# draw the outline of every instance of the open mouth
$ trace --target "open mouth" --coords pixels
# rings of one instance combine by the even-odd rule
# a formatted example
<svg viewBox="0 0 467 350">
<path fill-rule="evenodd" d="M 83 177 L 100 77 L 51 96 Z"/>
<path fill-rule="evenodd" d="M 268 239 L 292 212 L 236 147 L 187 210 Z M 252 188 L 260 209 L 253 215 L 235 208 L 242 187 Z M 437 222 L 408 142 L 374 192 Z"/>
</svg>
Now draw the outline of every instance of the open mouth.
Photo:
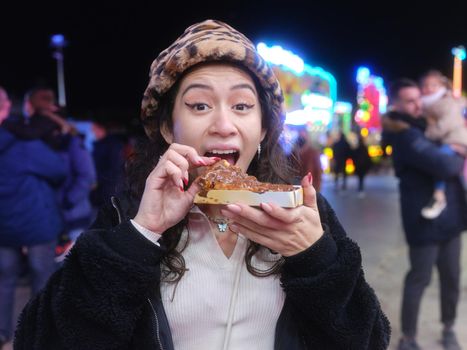
<svg viewBox="0 0 467 350">
<path fill-rule="evenodd" d="M 212 150 L 205 153 L 204 156 L 209 157 L 218 157 L 223 159 L 229 162 L 229 164 L 234 165 L 235 165 L 239 158 L 239 152 L 236 150 Z"/>
</svg>

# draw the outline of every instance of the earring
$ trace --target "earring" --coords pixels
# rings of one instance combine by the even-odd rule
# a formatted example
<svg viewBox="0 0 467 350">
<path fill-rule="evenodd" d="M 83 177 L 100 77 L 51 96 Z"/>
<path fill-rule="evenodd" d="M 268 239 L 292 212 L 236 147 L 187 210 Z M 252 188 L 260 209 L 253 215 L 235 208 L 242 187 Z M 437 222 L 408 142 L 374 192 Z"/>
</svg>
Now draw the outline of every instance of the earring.
<svg viewBox="0 0 467 350">
<path fill-rule="evenodd" d="M 257 149 L 257 153 L 258 161 L 260 159 L 261 149 L 261 144 L 259 144 Z"/>
</svg>

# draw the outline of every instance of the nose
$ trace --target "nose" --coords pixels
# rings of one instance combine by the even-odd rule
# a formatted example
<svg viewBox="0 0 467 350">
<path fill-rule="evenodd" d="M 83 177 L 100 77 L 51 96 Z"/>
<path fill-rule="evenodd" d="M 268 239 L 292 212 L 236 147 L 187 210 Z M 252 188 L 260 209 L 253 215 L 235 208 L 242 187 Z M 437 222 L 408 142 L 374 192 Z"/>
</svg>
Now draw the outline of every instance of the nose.
<svg viewBox="0 0 467 350">
<path fill-rule="evenodd" d="M 219 135 L 223 137 L 235 135 L 238 131 L 234 121 L 235 116 L 227 108 L 223 108 L 217 110 L 213 115 L 212 123 L 209 129 L 211 133 Z"/>
</svg>

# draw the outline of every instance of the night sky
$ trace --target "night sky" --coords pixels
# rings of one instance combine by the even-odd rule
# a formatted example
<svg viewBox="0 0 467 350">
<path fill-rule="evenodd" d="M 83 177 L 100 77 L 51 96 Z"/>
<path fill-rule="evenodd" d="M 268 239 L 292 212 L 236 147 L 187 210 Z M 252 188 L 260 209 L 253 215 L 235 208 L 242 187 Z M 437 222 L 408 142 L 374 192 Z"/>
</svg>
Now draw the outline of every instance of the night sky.
<svg viewBox="0 0 467 350">
<path fill-rule="evenodd" d="M 400 76 L 415 78 L 428 69 L 436 68 L 451 77 L 453 57 L 450 48 L 460 45 L 467 46 L 467 12 L 464 0 L 435 1 L 436 5 L 411 1 L 348 1 L 340 3 L 335 1 L 221 1 L 210 2 L 150 1 L 103 2 L 96 1 L 62 1 L 57 4 L 41 1 L 31 4 L 19 1 L 11 3 L 2 0 L 0 27 L 2 31 L 2 43 L 0 54 L 0 84 L 19 100 L 29 87 L 38 84 L 56 85 L 56 67 L 49 44 L 49 35 L 63 32 L 70 44 L 65 50 L 65 71 L 68 109 L 71 113 L 81 117 L 107 117 L 124 118 L 138 115 L 141 97 L 145 87 L 150 64 L 159 52 L 170 44 L 191 24 L 209 18 L 223 20 L 242 32 L 255 42 L 264 41 L 269 44 L 278 44 L 298 54 L 309 64 L 323 67 L 336 77 L 338 85 L 338 99 L 355 102 L 355 70 L 360 65 L 365 65 L 388 82 Z"/>
</svg>

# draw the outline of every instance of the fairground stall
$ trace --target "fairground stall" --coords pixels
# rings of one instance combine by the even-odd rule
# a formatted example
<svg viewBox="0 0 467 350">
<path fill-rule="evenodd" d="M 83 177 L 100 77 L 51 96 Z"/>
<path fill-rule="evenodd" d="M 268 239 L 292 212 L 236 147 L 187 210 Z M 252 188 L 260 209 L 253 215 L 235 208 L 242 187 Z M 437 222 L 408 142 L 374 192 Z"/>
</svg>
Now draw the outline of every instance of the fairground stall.
<svg viewBox="0 0 467 350">
<path fill-rule="evenodd" d="M 284 94 L 286 115 L 284 135 L 284 147 L 286 152 L 290 152 L 297 136 L 301 131 L 305 130 L 315 146 L 323 149 L 328 143 L 329 135 L 332 130 L 338 128 L 344 128 L 350 131 L 351 119 L 351 103 L 337 102 L 337 82 L 332 74 L 320 67 L 313 66 L 304 62 L 299 56 L 277 45 L 270 46 L 260 42 L 257 46 L 258 51 L 263 58 L 270 63 L 272 68 L 280 83 Z M 324 169 L 328 167 L 328 161 L 327 157 L 322 157 Z"/>
</svg>

